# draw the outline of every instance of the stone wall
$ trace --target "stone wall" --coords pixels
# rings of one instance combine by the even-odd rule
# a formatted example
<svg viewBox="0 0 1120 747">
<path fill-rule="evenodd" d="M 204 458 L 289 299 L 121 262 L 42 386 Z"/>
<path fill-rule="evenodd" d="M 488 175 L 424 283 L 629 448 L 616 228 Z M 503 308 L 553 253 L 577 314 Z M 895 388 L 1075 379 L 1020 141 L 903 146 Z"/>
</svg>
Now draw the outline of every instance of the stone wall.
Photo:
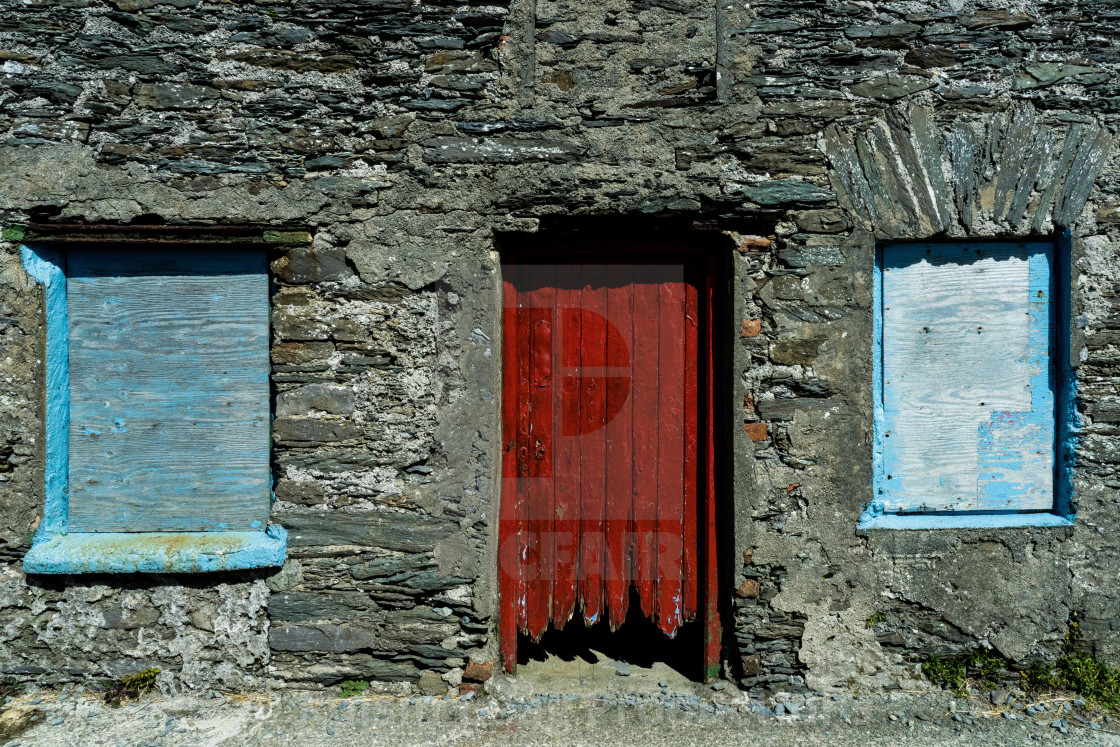
<svg viewBox="0 0 1120 747">
<path fill-rule="evenodd" d="M 356 677 L 409 683 L 431 668 L 453 683 L 469 660 L 494 658 L 499 362 L 498 239 L 598 218 L 606 225 L 692 225 L 725 232 L 735 251 L 734 447 L 728 503 L 735 520 L 727 588 L 742 590 L 726 623 L 728 671 L 752 688 L 908 685 L 922 656 L 990 645 L 1018 663 L 1055 653 L 1073 616 L 1102 658 L 1120 663 L 1117 536 L 1117 378 L 1116 249 L 1120 228 L 1120 171 L 1112 143 L 1120 116 L 1120 46 L 1112 30 L 1120 16 L 1109 2 L 937 3 L 825 3 L 813 0 L 726 5 L 657 0 L 634 3 L 514 0 L 508 5 L 378 2 L 216 4 L 203 0 L 69 0 L 53 3 L 0 1 L 0 391 L 0 669 L 50 682 L 158 664 L 167 689 L 327 684 Z M 25 579 L 18 566 L 42 507 L 42 324 L 40 292 L 19 267 L 20 227 L 49 224 L 262 225 L 306 233 L 311 242 L 272 252 L 276 520 L 292 533 L 285 569 L 226 578 Z M 857 533 L 858 516 L 870 499 L 871 270 L 876 239 L 1050 234 L 1066 224 L 1075 234 L 1075 352 L 1081 389 L 1075 525 L 1070 528 Z"/>
</svg>

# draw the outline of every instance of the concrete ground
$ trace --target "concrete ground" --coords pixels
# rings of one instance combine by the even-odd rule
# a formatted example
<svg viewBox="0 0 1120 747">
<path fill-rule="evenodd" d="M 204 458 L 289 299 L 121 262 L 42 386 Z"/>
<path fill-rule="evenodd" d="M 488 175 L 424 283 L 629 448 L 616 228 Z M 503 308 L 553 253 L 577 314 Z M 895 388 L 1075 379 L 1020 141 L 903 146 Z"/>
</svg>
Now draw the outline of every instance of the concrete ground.
<svg viewBox="0 0 1120 747">
<path fill-rule="evenodd" d="M 60 747 L 68 745 L 119 747 L 173 747 L 266 745 L 638 745 L 642 747 L 721 744 L 878 746 L 883 745 L 1017 745 L 1021 744 L 1120 745 L 1120 722 L 1072 697 L 1029 698 L 1022 693 L 978 694 L 963 699 L 941 691 L 917 693 L 784 695 L 765 701 L 749 698 L 725 683 L 709 686 L 692 683 L 662 664 L 647 668 L 625 665 L 599 655 L 564 661 L 552 658 L 522 666 L 517 677 L 494 677 L 485 692 L 458 697 L 375 694 L 341 700 L 335 692 L 282 691 L 248 696 L 166 697 L 154 694 L 112 709 L 103 704 L 101 695 L 78 688 L 25 694 L 11 702 L 0 719 L 0 735 L 7 729 L 23 730 L 8 747 Z"/>
<path fill-rule="evenodd" d="M 532 697 L 533 695 L 602 693 L 622 688 L 629 694 L 655 694 L 667 689 L 676 692 L 691 692 L 695 687 L 688 678 L 664 662 L 656 661 L 645 667 L 616 660 L 600 651 L 589 649 L 563 659 L 550 653 L 545 661 L 532 660 L 518 665 L 517 677 L 505 679 L 503 693 Z"/>
</svg>

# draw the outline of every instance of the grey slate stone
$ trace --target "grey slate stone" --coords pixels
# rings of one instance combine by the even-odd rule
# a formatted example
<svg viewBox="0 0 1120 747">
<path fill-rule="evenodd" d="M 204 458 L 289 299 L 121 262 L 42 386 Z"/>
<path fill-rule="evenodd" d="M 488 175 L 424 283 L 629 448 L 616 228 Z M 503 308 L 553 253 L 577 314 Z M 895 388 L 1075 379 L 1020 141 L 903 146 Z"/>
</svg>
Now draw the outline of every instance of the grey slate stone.
<svg viewBox="0 0 1120 747">
<path fill-rule="evenodd" d="M 743 196 L 750 201 L 766 207 L 787 206 L 812 206 L 826 204 L 835 200 L 832 192 L 811 182 L 789 179 L 775 179 L 756 185 L 744 187 Z"/>
<path fill-rule="evenodd" d="M 362 428 L 352 422 L 301 417 L 277 417 L 273 423 L 273 435 L 276 442 L 336 442 L 359 438 L 364 434 Z"/>
<path fill-rule="evenodd" d="M 356 407 L 355 393 L 350 387 L 333 384 L 311 384 L 277 394 L 275 414 L 279 417 L 306 415 L 312 411 L 338 415 L 345 415 L 353 413 Z"/>
<path fill-rule="evenodd" d="M 1013 87 L 1017 90 L 1023 90 L 1048 86 L 1067 78 L 1084 74 L 1100 72 L 1098 68 L 1066 63 L 1052 62 L 1041 62 L 1025 66 L 1026 75 L 1020 75 L 1015 78 Z"/>
<path fill-rule="evenodd" d="M 845 258 L 839 247 L 788 247 L 778 251 L 778 257 L 791 267 L 798 268 L 810 267 L 815 265 L 830 266 L 839 266 L 845 264 Z"/>
<path fill-rule="evenodd" d="M 831 399 L 803 398 L 780 398 L 757 401 L 756 406 L 763 419 L 770 421 L 792 421 L 797 412 L 815 413 L 825 411 L 837 406 L 837 402 Z"/>
<path fill-rule="evenodd" d="M 448 686 L 438 673 L 430 670 L 426 670 L 421 675 L 417 683 L 417 688 L 422 695 L 429 696 L 442 695 L 447 692 Z"/>
<path fill-rule="evenodd" d="M 888 100 L 895 100 L 933 87 L 934 83 L 928 79 L 914 76 L 906 76 L 893 73 L 889 73 L 854 85 L 850 89 L 853 94 L 864 97 Z"/>
<path fill-rule="evenodd" d="M 161 615 L 158 609 L 150 608 L 141 608 L 136 610 L 110 609 L 103 610 L 102 615 L 104 619 L 104 627 L 109 628 L 130 630 L 150 626 L 157 622 Z"/>
<path fill-rule="evenodd" d="M 819 338 L 807 338 L 809 339 L 776 340 L 770 344 L 770 357 L 772 362 L 779 365 L 796 365 L 809 366 L 816 359 L 818 350 L 823 341 Z"/>
<path fill-rule="evenodd" d="M 308 547 L 332 545 L 357 545 L 409 553 L 431 553 L 435 545 L 458 529 L 456 520 L 404 512 L 387 512 L 374 510 L 347 512 L 345 521 L 339 521 L 337 516 L 318 511 L 288 511 L 276 517 L 289 532 L 289 545 L 293 547 Z"/>
<path fill-rule="evenodd" d="M 167 5 L 178 8 L 190 8 L 199 4 L 199 0 L 111 0 L 111 4 L 119 11 L 131 12 L 139 10 L 143 10 L 161 5 Z"/>
<path fill-rule="evenodd" d="M 794 213 L 794 219 L 799 230 L 809 233 L 825 233 L 829 234 L 840 233 L 849 227 L 850 223 L 842 211 L 838 209 L 819 209 L 817 210 L 805 210 Z"/>
<path fill-rule="evenodd" d="M 134 93 L 134 103 L 140 107 L 158 110 L 169 110 L 194 109 L 219 98 L 219 93 L 216 89 L 202 86 L 176 83 L 160 83 L 148 84 L 137 84 Z"/>
<path fill-rule="evenodd" d="M 878 25 L 868 25 L 856 24 L 848 27 L 843 31 L 848 37 L 856 39 L 879 38 L 897 38 L 915 35 L 922 30 L 921 26 L 911 23 L 891 23 Z"/>
<path fill-rule="evenodd" d="M 1112 147 L 1114 137 L 1104 128 L 1097 128 L 1095 132 L 1086 135 L 1070 167 L 1060 195 L 1056 201 L 1054 212 L 1054 223 L 1063 226 L 1072 225 L 1080 214 Z"/>
<path fill-rule="evenodd" d="M 354 651 L 370 647 L 372 636 L 369 631 L 354 627 L 322 624 L 323 625 L 300 625 L 272 626 L 269 631 L 269 643 L 271 648 L 278 651 L 303 651 L 336 652 Z"/>
<path fill-rule="evenodd" d="M 561 163 L 574 161 L 582 155 L 584 149 L 574 143 L 557 140 L 501 138 L 437 137 L 424 141 L 423 159 L 429 163 L 484 163 L 507 164 L 538 161 Z"/>
<path fill-rule="evenodd" d="M 322 484 L 313 480 L 306 480 L 296 481 L 284 478 L 276 479 L 274 487 L 274 494 L 277 500 L 305 505 L 317 505 L 325 502 L 326 492 Z"/>
<path fill-rule="evenodd" d="M 579 41 L 579 37 L 564 31 L 554 30 L 550 30 L 537 35 L 537 39 L 543 42 L 559 46 L 568 46 L 577 44 Z"/>
<path fill-rule="evenodd" d="M 282 622 L 299 622 L 329 620 L 347 620 L 377 608 L 367 593 L 360 591 L 350 591 L 316 590 L 314 591 L 295 591 L 273 594 L 269 600 L 269 616 L 271 620 Z"/>
</svg>

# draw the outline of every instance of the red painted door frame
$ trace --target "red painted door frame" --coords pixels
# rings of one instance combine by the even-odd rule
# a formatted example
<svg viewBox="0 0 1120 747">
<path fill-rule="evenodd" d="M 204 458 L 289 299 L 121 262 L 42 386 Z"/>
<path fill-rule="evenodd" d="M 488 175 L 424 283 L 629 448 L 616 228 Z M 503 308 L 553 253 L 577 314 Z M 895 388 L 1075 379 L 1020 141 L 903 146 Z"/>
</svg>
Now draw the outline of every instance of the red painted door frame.
<svg viewBox="0 0 1120 747">
<path fill-rule="evenodd" d="M 503 254 L 503 473 L 499 528 L 499 636 L 505 669 L 516 670 L 518 631 L 537 637 L 551 624 L 559 629 L 578 606 L 589 623 L 605 615 L 614 629 L 623 621 L 630 582 L 634 582 L 647 615 L 676 603 L 677 617 L 661 615 L 658 625 L 667 633 L 687 618 L 700 618 L 704 632 L 703 671 L 708 680 L 719 675 L 722 639 L 717 537 L 716 410 L 720 318 L 724 274 L 718 257 L 678 241 L 589 242 L 583 239 L 533 237 L 532 252 Z M 695 414 L 683 419 L 684 441 L 696 474 L 690 497 L 686 486 L 683 512 L 659 515 L 648 525 L 613 514 L 608 507 L 596 514 L 598 496 L 584 499 L 577 534 L 584 539 L 572 559 L 558 543 L 532 543 L 531 538 L 569 531 L 574 524 L 571 486 L 563 484 L 565 459 L 591 464 L 606 458 L 599 448 L 630 448 L 621 429 L 610 434 L 610 417 L 602 433 L 581 437 L 580 455 L 571 454 L 570 439 L 552 438 L 553 427 L 543 428 L 533 422 L 533 413 L 554 407 L 552 393 L 585 414 L 611 408 L 612 398 L 638 408 L 642 376 L 636 362 L 650 359 L 636 334 L 631 353 L 635 362 L 628 385 L 610 379 L 619 362 L 612 349 L 614 335 L 595 327 L 595 321 L 620 291 L 610 284 L 582 283 L 607 262 L 624 274 L 626 267 L 679 264 L 686 270 L 683 323 L 695 319 L 695 332 L 676 328 L 669 314 L 660 332 L 667 340 L 683 334 L 687 339 L 683 360 L 665 365 L 683 364 L 684 389 L 694 394 L 684 405 Z M 623 579 L 602 570 L 619 568 L 617 533 L 676 532 L 685 539 L 686 565 L 699 571 L 693 583 L 682 582 L 674 599 L 667 584 L 648 583 L 652 574 L 637 572 Z M 604 346 L 602 369 L 590 385 L 560 374 L 576 361 L 556 360 L 556 335 L 570 339 L 581 331 Z M 553 310 L 570 302 L 570 288 L 582 288 L 578 313 Z M 607 328 L 643 323 L 634 311 L 635 320 L 613 314 Z M 606 491 L 639 491 L 639 486 L 613 484 L 606 478 Z M 598 531 L 604 536 L 601 548 L 586 540 Z M 567 405 L 560 405 L 559 421 L 568 421 Z M 558 463 L 556 483 L 546 470 Z M 634 481 L 639 480 L 639 458 L 635 456 Z M 641 308 L 636 289 L 632 309 Z M 662 597 L 647 610 L 644 601 Z M 635 567 L 641 563 L 642 552 L 634 554 Z M 523 288 L 534 288 L 527 301 Z"/>
</svg>

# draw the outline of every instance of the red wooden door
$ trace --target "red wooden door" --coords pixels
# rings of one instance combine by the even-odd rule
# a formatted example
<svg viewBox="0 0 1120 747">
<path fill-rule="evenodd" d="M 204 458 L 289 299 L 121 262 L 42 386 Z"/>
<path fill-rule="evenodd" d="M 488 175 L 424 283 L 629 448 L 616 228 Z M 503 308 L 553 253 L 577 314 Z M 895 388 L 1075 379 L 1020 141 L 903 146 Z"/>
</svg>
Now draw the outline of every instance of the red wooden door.
<svg viewBox="0 0 1120 747">
<path fill-rule="evenodd" d="M 715 583 L 714 501 L 711 437 L 711 284 L 708 270 L 683 261 L 654 263 L 504 264 L 503 395 L 504 463 L 499 543 L 502 651 L 507 670 L 515 669 L 517 631 L 538 639 L 550 625 L 560 628 L 578 612 L 589 626 L 605 619 L 614 630 L 627 618 L 631 585 L 636 588 L 642 614 L 671 636 L 682 623 L 702 615 L 707 620 L 706 673 L 718 675 L 719 633 Z"/>
</svg>

